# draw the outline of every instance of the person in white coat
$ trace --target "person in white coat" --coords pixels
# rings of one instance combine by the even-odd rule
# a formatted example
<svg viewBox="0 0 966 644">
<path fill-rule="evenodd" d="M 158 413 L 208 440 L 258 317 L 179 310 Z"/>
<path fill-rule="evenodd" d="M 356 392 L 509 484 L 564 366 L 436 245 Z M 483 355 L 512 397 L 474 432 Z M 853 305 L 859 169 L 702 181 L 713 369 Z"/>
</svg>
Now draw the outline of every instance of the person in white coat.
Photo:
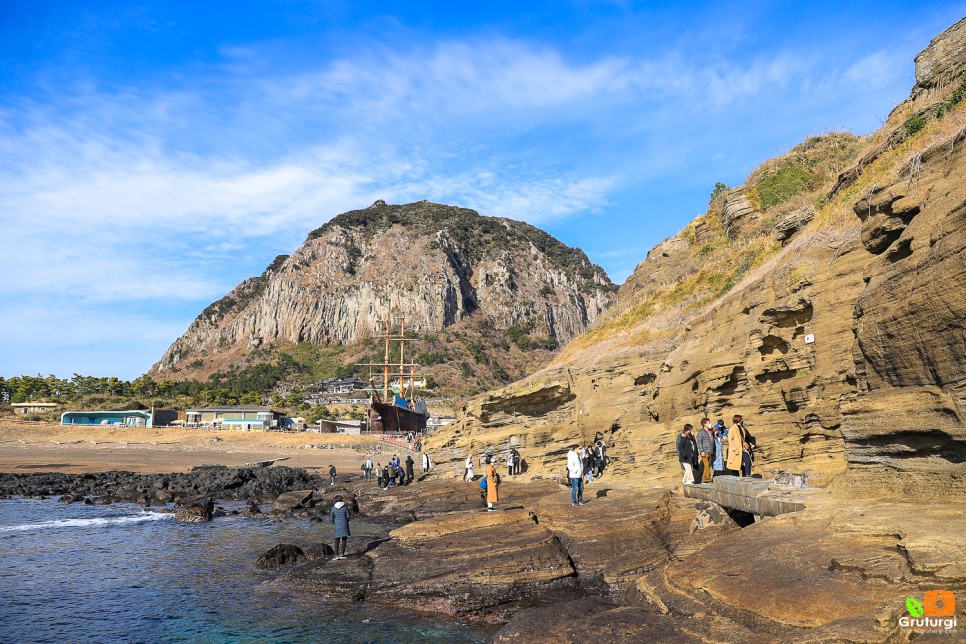
<svg viewBox="0 0 966 644">
<path fill-rule="evenodd" d="M 473 456 L 471 453 L 467 458 L 465 464 L 465 471 L 464 480 L 467 482 L 473 482 L 475 475 L 474 471 Z"/>
<path fill-rule="evenodd" d="M 567 465 L 568 475 L 571 484 L 572 506 L 584 505 L 583 498 L 583 468 L 582 459 L 578 451 L 578 447 L 575 444 L 567 454 Z"/>
</svg>

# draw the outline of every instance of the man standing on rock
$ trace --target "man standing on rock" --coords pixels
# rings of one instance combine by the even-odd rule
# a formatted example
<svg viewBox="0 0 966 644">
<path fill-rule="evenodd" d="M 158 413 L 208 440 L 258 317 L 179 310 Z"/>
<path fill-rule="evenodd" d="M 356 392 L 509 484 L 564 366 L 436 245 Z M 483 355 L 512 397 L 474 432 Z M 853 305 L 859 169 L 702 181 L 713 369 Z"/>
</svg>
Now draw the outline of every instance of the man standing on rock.
<svg viewBox="0 0 966 644">
<path fill-rule="evenodd" d="M 697 464 L 697 447 L 696 442 L 692 434 L 693 426 L 690 424 L 685 424 L 681 434 L 678 436 L 676 446 L 680 464 L 684 473 L 682 481 L 683 484 L 692 484 L 695 482 L 694 477 L 694 469 Z"/>
<path fill-rule="evenodd" d="M 713 480 L 713 466 L 712 462 L 714 458 L 716 445 L 713 434 L 711 430 L 711 422 L 709 418 L 703 418 L 701 421 L 701 428 L 698 433 L 697 438 L 697 445 L 700 463 L 701 479 L 701 483 L 711 483 Z"/>
<path fill-rule="evenodd" d="M 584 505 L 583 498 L 583 464 L 577 445 L 573 445 L 567 456 L 567 471 L 571 484 L 572 506 Z"/>
<path fill-rule="evenodd" d="M 410 484 L 414 479 L 414 461 L 411 455 L 407 455 L 406 462 L 406 485 Z"/>
<path fill-rule="evenodd" d="M 334 465 L 330 463 L 329 470 L 330 482 L 330 486 L 334 485 L 336 476 L 336 469 Z"/>
</svg>

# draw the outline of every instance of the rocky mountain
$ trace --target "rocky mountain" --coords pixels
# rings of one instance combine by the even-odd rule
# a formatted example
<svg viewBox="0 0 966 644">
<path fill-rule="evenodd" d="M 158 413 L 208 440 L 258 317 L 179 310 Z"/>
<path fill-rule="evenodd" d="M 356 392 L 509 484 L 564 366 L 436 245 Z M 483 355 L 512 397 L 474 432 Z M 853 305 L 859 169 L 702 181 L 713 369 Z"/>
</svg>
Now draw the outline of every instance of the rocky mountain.
<svg viewBox="0 0 966 644">
<path fill-rule="evenodd" d="M 311 233 L 301 247 L 290 256 L 278 256 L 261 275 L 244 281 L 223 298 L 205 309 L 148 373 L 161 378 L 203 377 L 210 373 L 269 359 L 277 350 L 303 342 L 318 346 L 358 345 L 382 333 L 382 323 L 391 317 L 405 316 L 407 331 L 423 339 L 416 349 L 435 366 L 437 383 L 450 372 L 465 378 L 484 372 L 482 383 L 491 386 L 525 374 L 520 368 L 548 358 L 550 349 L 583 332 L 611 302 L 615 288 L 603 270 L 589 262 L 584 252 L 568 247 L 541 230 L 519 221 L 481 216 L 473 210 L 423 202 L 395 206 L 379 201 L 365 209 L 343 213 Z"/>
<path fill-rule="evenodd" d="M 597 548 L 612 537 L 601 519 L 613 491 L 631 488 L 644 500 L 654 490 L 667 490 L 678 500 L 681 476 L 674 442 L 683 424 L 743 414 L 759 445 L 754 470 L 767 478 L 781 470 L 807 475 L 810 488 L 803 512 L 754 523 L 711 547 L 673 554 L 659 575 L 608 577 L 608 561 L 593 571 L 611 584 L 611 596 L 626 591 L 665 615 L 691 619 L 694 639 L 722 639 L 718 627 L 802 628 L 792 641 L 905 641 L 898 624 L 903 598 L 934 588 L 966 588 L 966 548 L 942 526 L 961 521 L 966 507 L 966 38 L 966 18 L 938 36 L 916 59 L 916 84 L 909 97 L 892 111 L 883 127 L 865 138 L 837 132 L 812 138 L 754 170 L 740 187 L 716 190 L 705 214 L 651 251 L 618 293 L 617 302 L 584 334 L 574 339 L 551 364 L 525 379 L 470 400 L 457 423 L 442 429 L 426 444 L 439 464 L 437 476 L 458 475 L 468 452 L 501 454 L 516 445 L 527 463 L 521 483 L 560 476 L 569 446 L 603 439 L 613 463 L 599 484 L 591 529 L 585 517 L 560 519 L 570 543 L 584 537 Z M 624 523 L 614 521 L 613 535 L 623 535 Z M 865 597 L 845 607 L 841 598 Z"/>
</svg>

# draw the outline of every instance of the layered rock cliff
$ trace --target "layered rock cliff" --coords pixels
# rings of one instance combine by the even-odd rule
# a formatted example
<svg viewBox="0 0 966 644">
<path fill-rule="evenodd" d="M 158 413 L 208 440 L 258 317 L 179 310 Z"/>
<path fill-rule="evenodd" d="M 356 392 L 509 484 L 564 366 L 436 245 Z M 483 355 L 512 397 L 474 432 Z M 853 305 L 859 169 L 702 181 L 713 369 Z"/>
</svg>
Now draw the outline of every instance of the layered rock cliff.
<svg viewBox="0 0 966 644">
<path fill-rule="evenodd" d="M 511 442 L 528 448 L 535 473 L 556 469 L 567 445 L 602 438 L 612 446 L 617 471 L 644 473 L 669 482 L 679 476 L 673 441 L 683 423 L 743 414 L 761 446 L 757 468 L 809 470 L 822 486 L 834 480 L 851 490 L 929 494 L 928 482 L 954 494 L 966 495 L 966 225 L 966 80 L 962 80 L 966 35 L 963 21 L 940 36 L 917 58 L 917 87 L 880 130 L 867 138 L 838 133 L 813 138 L 756 169 L 742 186 L 715 194 L 707 213 L 651 251 L 620 290 L 617 302 L 588 333 L 574 340 L 551 365 L 523 381 L 470 401 L 460 422 L 434 444 L 456 458 L 470 450 L 504 451 Z"/>
<path fill-rule="evenodd" d="M 966 184 L 966 19 L 941 34 L 916 59 L 916 86 L 877 132 L 862 138 L 839 133 L 813 138 L 756 169 L 740 187 L 715 193 L 706 213 L 651 251 L 619 292 L 617 302 L 588 332 L 574 339 L 552 364 L 520 382 L 472 399 L 459 420 L 426 440 L 441 478 L 459 475 L 467 453 L 503 455 L 513 445 L 524 456 L 524 474 L 509 478 L 501 491 L 515 508 L 535 487 L 562 480 L 568 447 L 603 439 L 612 463 L 585 491 L 588 507 L 573 507 L 562 484 L 553 497 L 558 524 L 532 501 L 522 501 L 539 523 L 559 532 L 581 579 L 603 580 L 610 606 L 574 604 L 524 612 L 499 634 L 498 641 L 515 641 L 523 634 L 541 640 L 579 641 L 605 623 L 618 623 L 622 640 L 857 642 L 910 641 L 923 633 L 900 625 L 908 599 L 941 588 L 960 597 L 966 588 L 966 549 L 956 530 L 966 514 Z M 700 535 L 701 508 L 681 497 L 675 439 L 684 423 L 730 417 L 742 413 L 759 444 L 754 472 L 767 478 L 781 470 L 807 474 L 811 490 L 803 494 L 805 509 L 679 544 L 677 534 Z M 696 517 L 690 529 L 664 531 L 656 541 L 666 552 L 665 562 L 643 561 L 648 546 L 625 536 L 628 524 L 641 530 L 655 519 L 654 496 L 664 492 L 671 525 Z M 601 561 L 581 557 L 581 539 L 593 553 L 609 552 Z M 636 559 L 623 576 L 614 574 L 615 563 Z"/>
<path fill-rule="evenodd" d="M 610 303 L 615 289 L 602 269 L 590 263 L 582 251 L 569 248 L 541 230 L 519 221 L 481 216 L 472 210 L 424 202 L 395 206 L 378 201 L 368 208 L 339 215 L 312 233 L 293 255 L 277 257 L 261 276 L 244 281 L 223 298 L 206 308 L 149 372 L 155 376 L 184 378 L 245 364 L 255 351 L 264 359 L 277 348 L 303 342 L 319 345 L 354 343 L 381 333 L 384 321 L 404 315 L 408 332 L 427 335 L 453 327 L 464 326 L 470 335 L 482 336 L 481 329 L 502 337 L 504 331 L 516 328 L 514 350 L 564 343 L 585 330 Z M 496 342 L 491 336 L 486 344 L 511 350 L 505 337 Z"/>
</svg>

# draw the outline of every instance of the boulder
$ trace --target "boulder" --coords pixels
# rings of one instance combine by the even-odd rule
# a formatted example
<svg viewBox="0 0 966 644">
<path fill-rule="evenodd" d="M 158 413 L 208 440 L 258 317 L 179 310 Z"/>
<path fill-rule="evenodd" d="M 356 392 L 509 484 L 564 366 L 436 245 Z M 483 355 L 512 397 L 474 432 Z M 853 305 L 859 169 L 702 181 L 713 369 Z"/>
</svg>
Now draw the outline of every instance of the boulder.
<svg viewBox="0 0 966 644">
<path fill-rule="evenodd" d="M 313 502 L 314 494 L 312 490 L 301 490 L 282 493 L 276 499 L 273 505 L 273 510 L 283 512 L 294 512 L 298 510 L 310 508 L 313 506 Z"/>
<path fill-rule="evenodd" d="M 335 554 L 332 546 L 326 543 L 317 543 L 308 547 L 304 550 L 305 558 L 311 561 L 319 559 L 324 559 Z"/>
<path fill-rule="evenodd" d="M 215 509 L 214 499 L 210 497 L 203 497 L 191 503 L 178 505 L 175 509 L 175 515 L 177 521 L 184 522 L 206 522 L 211 521 Z"/>
<path fill-rule="evenodd" d="M 260 556 L 256 562 L 257 567 L 265 569 L 277 568 L 286 565 L 297 563 L 306 559 L 306 555 L 304 551 L 296 545 L 290 544 L 278 544 Z"/>
</svg>

